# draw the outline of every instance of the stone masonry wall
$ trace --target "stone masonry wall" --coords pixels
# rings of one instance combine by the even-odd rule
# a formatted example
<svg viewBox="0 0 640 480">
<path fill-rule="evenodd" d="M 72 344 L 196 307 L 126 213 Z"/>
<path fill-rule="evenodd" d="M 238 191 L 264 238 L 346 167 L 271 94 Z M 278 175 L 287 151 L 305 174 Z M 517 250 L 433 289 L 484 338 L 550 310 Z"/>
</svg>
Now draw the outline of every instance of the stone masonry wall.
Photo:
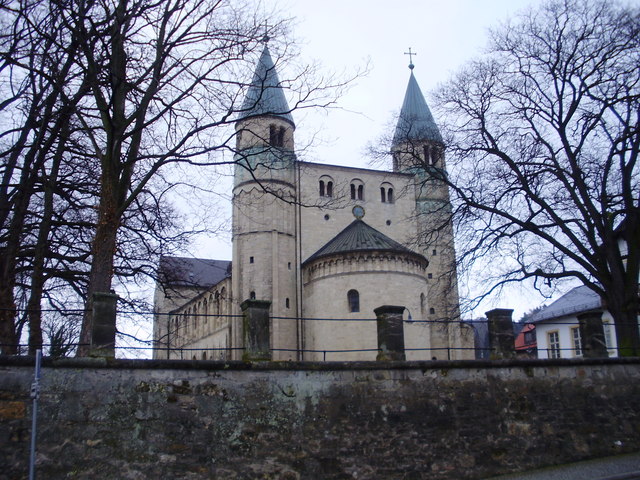
<svg viewBox="0 0 640 480">
<path fill-rule="evenodd" d="M 177 361 L 100 361 L 72 359 L 55 361 L 44 359 L 38 413 L 38 478 L 47 479 L 371 479 L 473 479 L 581 459 L 640 450 L 640 360 L 634 359 L 478 362 L 334 363 L 229 363 Z M 27 478 L 31 417 L 30 385 L 33 377 L 33 359 L 0 357 L 0 480 Z"/>
</svg>

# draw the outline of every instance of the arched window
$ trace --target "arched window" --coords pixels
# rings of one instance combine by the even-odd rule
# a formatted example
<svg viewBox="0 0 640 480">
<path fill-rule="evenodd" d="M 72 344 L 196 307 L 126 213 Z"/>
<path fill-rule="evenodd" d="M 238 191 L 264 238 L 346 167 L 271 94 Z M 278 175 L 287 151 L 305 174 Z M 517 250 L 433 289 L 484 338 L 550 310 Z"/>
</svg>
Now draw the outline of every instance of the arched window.
<svg viewBox="0 0 640 480">
<path fill-rule="evenodd" d="M 277 139 L 277 129 L 276 125 L 272 124 L 269 126 L 270 132 L 269 143 L 270 145 L 275 146 Z"/>
<path fill-rule="evenodd" d="M 321 197 L 333 197 L 333 184 L 334 186 L 333 180 L 329 175 L 323 175 L 319 180 L 319 193 Z"/>
<path fill-rule="evenodd" d="M 274 124 L 271 124 L 269 130 L 269 145 L 276 147 L 283 147 L 284 145 L 285 127 L 278 127 Z"/>
<path fill-rule="evenodd" d="M 381 195 L 381 202 L 384 203 L 392 203 L 394 202 L 394 198 L 393 185 L 387 182 L 385 182 L 381 185 L 380 189 Z"/>
<path fill-rule="evenodd" d="M 250 298 L 251 300 L 255 300 L 256 299 L 256 295 L 255 291 L 251 291 L 250 294 Z"/>
<path fill-rule="evenodd" d="M 200 309 L 199 306 L 201 305 L 199 304 L 194 307 L 193 316 L 194 333 L 198 328 L 198 321 Z"/>
<path fill-rule="evenodd" d="M 278 147 L 284 147 L 285 128 L 284 127 L 280 127 L 278 131 L 277 144 Z"/>
<path fill-rule="evenodd" d="M 364 200 L 364 185 L 362 181 L 358 179 L 353 179 L 350 186 L 351 194 L 351 200 Z"/>
<path fill-rule="evenodd" d="M 225 314 L 227 313 L 226 306 L 226 289 L 227 288 L 223 287 L 220 292 L 220 313 L 224 315 Z"/>
<path fill-rule="evenodd" d="M 359 298 L 359 294 L 357 290 L 351 289 L 353 290 L 349 290 L 347 294 L 349 309 L 350 312 L 359 312 L 360 310 Z"/>
</svg>

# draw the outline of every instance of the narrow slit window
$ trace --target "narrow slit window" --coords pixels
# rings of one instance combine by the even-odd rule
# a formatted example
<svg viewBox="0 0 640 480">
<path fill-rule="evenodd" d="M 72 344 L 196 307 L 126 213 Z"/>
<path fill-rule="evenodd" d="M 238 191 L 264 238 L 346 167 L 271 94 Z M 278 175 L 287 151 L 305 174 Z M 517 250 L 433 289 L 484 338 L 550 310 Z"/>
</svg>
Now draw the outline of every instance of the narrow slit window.
<svg viewBox="0 0 640 480">
<path fill-rule="evenodd" d="M 319 194 L 321 197 L 325 196 L 325 184 L 323 180 L 320 180 L 319 183 Z"/>
<path fill-rule="evenodd" d="M 350 312 L 359 312 L 360 310 L 359 294 L 357 290 L 349 290 L 347 295 L 348 299 L 349 309 Z"/>
<path fill-rule="evenodd" d="M 386 203 L 386 191 L 384 187 L 381 187 L 380 189 L 381 197 L 381 201 L 382 203 Z"/>
<path fill-rule="evenodd" d="M 269 133 L 270 135 L 269 140 L 269 144 L 273 146 L 276 146 L 277 138 L 277 130 L 275 125 L 271 124 L 269 127 Z"/>
</svg>

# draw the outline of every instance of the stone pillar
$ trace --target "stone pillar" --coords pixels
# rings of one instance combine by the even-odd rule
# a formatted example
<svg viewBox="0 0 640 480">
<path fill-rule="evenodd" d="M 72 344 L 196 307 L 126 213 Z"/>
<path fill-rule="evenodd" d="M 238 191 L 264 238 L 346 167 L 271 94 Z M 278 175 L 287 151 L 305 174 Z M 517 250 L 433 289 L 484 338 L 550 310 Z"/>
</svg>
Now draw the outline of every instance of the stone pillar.
<svg viewBox="0 0 640 480">
<path fill-rule="evenodd" d="M 394 306 L 384 305 L 373 310 L 377 318 L 378 354 L 376 360 L 380 361 L 389 360 L 406 360 L 405 352 L 403 318 L 404 306 Z"/>
<path fill-rule="evenodd" d="M 515 357 L 515 342 L 513 328 L 512 317 L 513 309 L 494 309 L 485 313 L 488 320 L 489 346 L 490 350 L 490 358 L 494 359 L 511 358 Z"/>
<path fill-rule="evenodd" d="M 118 296 L 112 293 L 95 292 L 92 298 L 92 320 L 89 356 L 96 357 L 115 357 L 116 312 Z"/>
<path fill-rule="evenodd" d="M 583 358 L 604 358 L 608 357 L 608 353 L 604 333 L 604 329 L 602 319 L 602 311 L 591 311 L 577 315 L 582 343 Z"/>
<path fill-rule="evenodd" d="M 243 329 L 244 351 L 242 359 L 245 361 L 258 361 L 271 360 L 270 339 L 269 316 L 270 301 L 258 300 L 246 300 L 240 305 L 243 315 Z"/>
</svg>

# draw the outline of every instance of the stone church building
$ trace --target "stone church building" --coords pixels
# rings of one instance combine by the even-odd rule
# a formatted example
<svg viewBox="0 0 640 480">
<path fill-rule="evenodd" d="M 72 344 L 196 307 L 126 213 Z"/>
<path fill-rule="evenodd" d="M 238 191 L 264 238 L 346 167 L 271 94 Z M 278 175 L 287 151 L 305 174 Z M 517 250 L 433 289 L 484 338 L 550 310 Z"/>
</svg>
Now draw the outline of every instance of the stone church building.
<svg viewBox="0 0 640 480">
<path fill-rule="evenodd" d="M 247 300 L 269 301 L 269 341 L 273 360 L 375 360 L 378 353 L 377 325 L 374 310 L 385 305 L 403 307 L 404 344 L 406 360 L 474 358 L 472 332 L 459 321 L 459 306 L 448 188 L 440 180 L 445 174 L 444 143 L 412 71 L 393 140 L 393 170 L 387 171 L 303 162 L 296 159 L 295 124 L 268 49 L 265 45 L 236 125 L 237 150 L 233 192 L 232 234 L 233 246 L 232 261 L 171 257 L 161 258 L 155 300 L 154 333 L 154 358 L 241 359 L 243 352 L 242 304 Z"/>
</svg>

